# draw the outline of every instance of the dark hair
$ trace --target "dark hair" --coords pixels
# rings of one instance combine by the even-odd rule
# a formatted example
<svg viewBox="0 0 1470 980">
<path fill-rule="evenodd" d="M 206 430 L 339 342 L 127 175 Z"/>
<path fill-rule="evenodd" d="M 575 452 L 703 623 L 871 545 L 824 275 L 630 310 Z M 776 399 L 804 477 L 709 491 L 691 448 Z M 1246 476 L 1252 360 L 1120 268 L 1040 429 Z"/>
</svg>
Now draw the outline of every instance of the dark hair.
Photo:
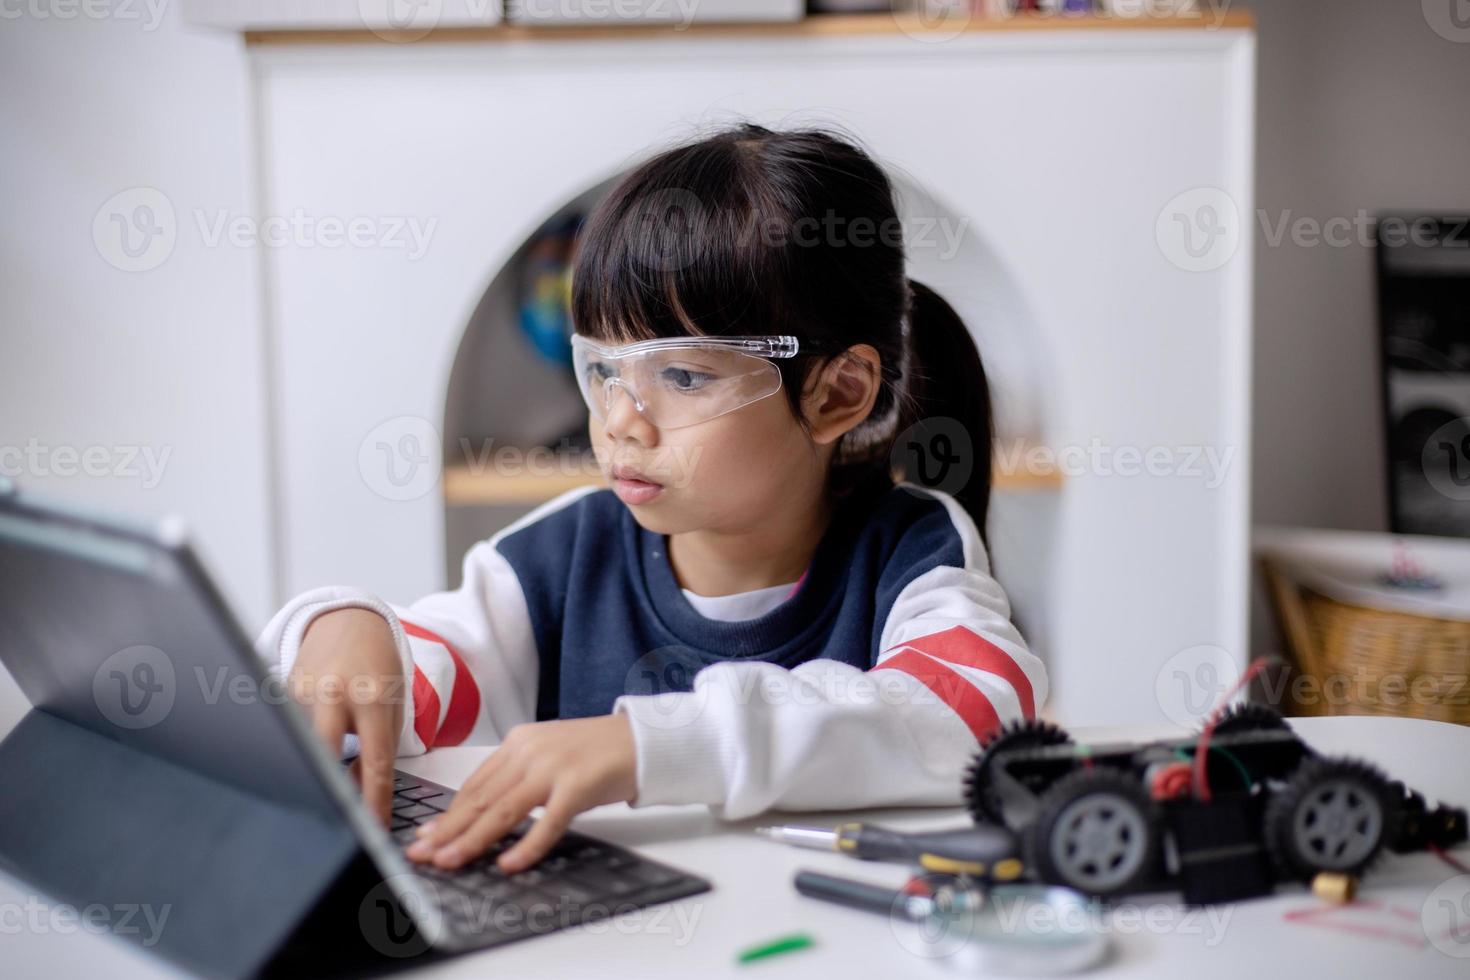
<svg viewBox="0 0 1470 980">
<path fill-rule="evenodd" d="M 975 341 L 953 308 L 929 287 L 907 278 L 902 233 L 889 177 L 854 140 L 818 128 L 779 132 L 747 122 L 659 153 L 630 172 L 601 200 L 582 228 L 573 262 L 570 315 L 578 333 L 611 341 L 690 335 L 792 334 L 800 339 L 801 354 L 777 361 L 793 414 L 804 427 L 799 395 L 809 372 L 856 344 L 870 344 L 881 355 L 881 388 L 869 418 L 839 440 L 827 486 L 834 499 L 893 484 L 894 477 L 950 490 L 970 514 L 983 538 L 989 499 L 993 432 L 987 381 Z M 975 459 L 962 485 L 926 474 L 908 445 L 895 452 L 895 438 L 948 418 L 963 427 Z"/>
</svg>

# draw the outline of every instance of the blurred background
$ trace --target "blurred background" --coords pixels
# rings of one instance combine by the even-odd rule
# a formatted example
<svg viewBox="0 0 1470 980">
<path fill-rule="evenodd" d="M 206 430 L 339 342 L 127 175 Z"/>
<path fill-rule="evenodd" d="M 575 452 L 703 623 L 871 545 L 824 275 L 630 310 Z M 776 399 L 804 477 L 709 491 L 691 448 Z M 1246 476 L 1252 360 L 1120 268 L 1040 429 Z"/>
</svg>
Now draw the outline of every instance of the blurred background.
<svg viewBox="0 0 1470 980">
<path fill-rule="evenodd" d="M 1470 429 L 1470 125 L 1470 19 L 1463 2 L 1094 0 L 953 3 L 402 0 L 18 0 L 0 5 L 0 473 L 28 490 L 148 521 L 180 513 L 250 634 L 291 594 L 317 584 L 358 584 L 400 602 L 454 584 L 467 546 L 562 491 L 599 476 L 584 454 L 586 417 L 567 370 L 566 274 L 579 222 L 619 176 L 647 154 L 741 118 L 773 126 L 836 125 L 860 139 L 894 175 L 914 276 L 938 288 L 967 318 L 993 376 L 999 440 L 991 531 L 997 569 L 1028 638 L 1052 666 L 1054 716 L 1070 724 L 1196 719 L 1253 657 L 1279 658 L 1257 695 L 1294 713 L 1407 713 L 1470 722 Z M 25 710 L 18 690 L 0 674 L 0 732 Z"/>
</svg>

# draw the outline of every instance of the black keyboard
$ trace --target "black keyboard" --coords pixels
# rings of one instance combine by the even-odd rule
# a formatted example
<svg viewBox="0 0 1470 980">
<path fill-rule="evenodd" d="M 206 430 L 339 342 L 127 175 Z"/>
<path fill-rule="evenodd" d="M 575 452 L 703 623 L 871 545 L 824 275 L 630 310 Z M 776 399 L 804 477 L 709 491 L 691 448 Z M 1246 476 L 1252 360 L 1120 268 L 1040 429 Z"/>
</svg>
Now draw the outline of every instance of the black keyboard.
<svg viewBox="0 0 1470 980">
<path fill-rule="evenodd" d="M 528 817 L 478 858 L 452 871 L 414 862 L 408 863 L 437 915 L 414 915 L 431 946 L 448 949 L 484 948 L 711 890 L 710 882 L 647 858 L 613 844 L 568 830 L 547 855 L 533 867 L 508 875 L 493 863 L 528 831 L 533 821 Z M 417 827 L 447 809 L 455 794 L 453 790 L 398 771 L 395 781 L 391 836 L 404 850 L 417 839 Z"/>
</svg>

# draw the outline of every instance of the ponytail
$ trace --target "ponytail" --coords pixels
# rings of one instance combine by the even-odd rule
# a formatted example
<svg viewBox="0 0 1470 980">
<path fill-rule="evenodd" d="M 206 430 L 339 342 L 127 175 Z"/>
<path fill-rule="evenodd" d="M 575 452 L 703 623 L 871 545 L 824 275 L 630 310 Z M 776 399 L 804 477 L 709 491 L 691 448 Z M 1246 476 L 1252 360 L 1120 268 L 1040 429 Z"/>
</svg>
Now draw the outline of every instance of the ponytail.
<svg viewBox="0 0 1470 980">
<path fill-rule="evenodd" d="M 896 437 L 904 443 L 894 445 L 891 458 L 904 481 L 949 492 L 967 510 L 987 548 L 986 520 L 991 489 L 994 434 L 988 383 L 978 348 L 969 330 L 951 305 L 928 286 L 908 278 L 910 297 L 908 320 L 909 368 Z"/>
</svg>

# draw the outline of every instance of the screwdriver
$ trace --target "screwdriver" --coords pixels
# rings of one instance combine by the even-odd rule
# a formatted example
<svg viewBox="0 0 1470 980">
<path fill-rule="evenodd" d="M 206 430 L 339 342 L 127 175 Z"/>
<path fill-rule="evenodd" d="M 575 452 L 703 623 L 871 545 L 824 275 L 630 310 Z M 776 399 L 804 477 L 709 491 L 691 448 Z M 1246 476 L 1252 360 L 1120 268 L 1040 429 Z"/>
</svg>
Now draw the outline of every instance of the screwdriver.
<svg viewBox="0 0 1470 980">
<path fill-rule="evenodd" d="M 903 832 L 859 822 L 846 822 L 833 829 L 798 825 L 756 827 L 755 832 L 772 840 L 808 848 L 839 851 L 864 860 L 916 863 L 926 870 L 939 873 L 987 876 L 995 880 L 1008 881 L 1019 877 L 1023 870 L 1015 836 L 1004 827 L 974 827 L 949 831 Z"/>
</svg>

